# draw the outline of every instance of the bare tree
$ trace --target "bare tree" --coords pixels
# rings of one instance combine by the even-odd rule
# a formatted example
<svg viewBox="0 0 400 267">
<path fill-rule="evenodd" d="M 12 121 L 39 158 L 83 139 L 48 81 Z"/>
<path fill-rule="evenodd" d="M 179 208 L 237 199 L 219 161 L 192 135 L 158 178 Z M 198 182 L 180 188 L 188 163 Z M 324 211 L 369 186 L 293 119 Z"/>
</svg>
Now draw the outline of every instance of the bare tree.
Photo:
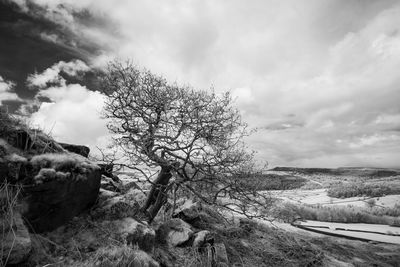
<svg viewBox="0 0 400 267">
<path fill-rule="evenodd" d="M 164 78 L 156 75 L 147 70 L 142 70 L 130 63 L 112 62 L 105 73 L 102 82 L 107 97 L 104 110 L 104 116 L 109 119 L 108 129 L 113 133 L 115 144 L 123 149 L 125 155 L 129 158 L 133 165 L 146 166 L 151 168 L 158 167 L 159 171 L 157 178 L 152 180 L 152 187 L 142 208 L 148 215 L 150 221 L 155 217 L 166 200 L 168 191 L 176 192 L 182 187 L 190 191 L 200 199 L 210 204 L 216 204 L 223 192 L 231 192 L 231 199 L 244 197 L 250 199 L 249 192 L 239 186 L 238 177 L 253 169 L 253 153 L 248 153 L 242 140 L 248 133 L 246 124 L 241 120 L 240 112 L 233 106 L 233 101 L 229 93 L 219 95 L 211 91 L 195 90 L 187 86 L 180 86 L 168 83 Z M 227 203 L 222 203 L 228 207 L 235 209 Z"/>
</svg>

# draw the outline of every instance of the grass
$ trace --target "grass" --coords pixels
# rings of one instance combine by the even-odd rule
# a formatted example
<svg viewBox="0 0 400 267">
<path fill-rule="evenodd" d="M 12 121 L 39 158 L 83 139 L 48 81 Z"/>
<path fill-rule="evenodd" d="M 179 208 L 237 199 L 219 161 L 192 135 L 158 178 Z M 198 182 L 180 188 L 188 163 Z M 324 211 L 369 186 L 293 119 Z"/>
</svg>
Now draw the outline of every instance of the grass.
<svg viewBox="0 0 400 267">
<path fill-rule="evenodd" d="M 225 244 L 230 262 L 234 266 L 322 266 L 324 258 L 324 252 L 310 242 L 304 237 L 260 224 L 252 220 L 245 220 L 238 226 L 228 226 L 217 231 L 217 237 Z"/>
<path fill-rule="evenodd" d="M 31 127 L 20 119 L 14 116 L 3 111 L 0 111 L 0 139 L 2 139 L 12 146 L 12 147 L 17 148 L 25 155 L 32 155 L 44 153 L 55 152 L 63 152 L 64 150 L 58 143 L 54 141 L 52 137 L 48 134 L 44 133 L 42 130 Z"/>
<path fill-rule="evenodd" d="M 346 198 L 363 196 L 372 197 L 380 197 L 386 195 L 400 194 L 400 184 L 394 182 L 390 183 L 386 182 L 380 183 L 370 183 L 366 184 L 362 183 L 342 183 L 328 189 L 327 193 L 329 197 L 342 198 Z"/>
<path fill-rule="evenodd" d="M 259 222 L 250 221 L 246 227 L 240 226 L 242 233 L 232 237 L 229 234 L 224 241 L 226 245 L 229 257 L 233 266 L 346 266 L 346 262 L 354 265 L 352 266 L 397 266 L 400 261 L 399 245 L 388 245 L 382 246 L 356 241 L 350 241 L 328 237 L 323 238 L 303 235 L 298 233 L 285 231 L 278 228 L 271 227 Z M 237 253 L 236 257 L 233 255 Z"/>
<path fill-rule="evenodd" d="M 0 234 L 3 241 L 7 240 L 11 236 L 13 240 L 10 247 L 6 247 L 4 242 L 0 242 L 0 266 L 6 265 L 9 259 L 12 250 L 14 246 L 14 242 L 16 238 L 14 230 L 14 224 L 15 212 L 18 208 L 18 204 L 17 204 L 19 193 L 20 195 L 21 189 L 19 186 L 15 186 L 10 184 L 6 181 L 0 185 L 0 226 L 1 230 Z"/>
<path fill-rule="evenodd" d="M 381 224 L 396 226 L 400 226 L 400 205 L 396 205 L 392 208 L 383 208 L 379 207 L 363 208 L 350 206 L 344 207 L 339 207 L 341 206 L 334 207 L 315 205 L 285 203 L 278 206 L 275 210 L 275 216 L 278 218 L 290 223 L 299 218 L 307 220 L 311 220 L 342 223 L 358 223 Z"/>
<path fill-rule="evenodd" d="M 190 249 L 190 250 L 186 255 L 186 256 L 183 260 L 183 266 L 192 267 L 212 267 L 211 253 L 211 249 L 209 246 L 206 251 L 204 253 L 200 253 L 197 249 Z"/>
</svg>

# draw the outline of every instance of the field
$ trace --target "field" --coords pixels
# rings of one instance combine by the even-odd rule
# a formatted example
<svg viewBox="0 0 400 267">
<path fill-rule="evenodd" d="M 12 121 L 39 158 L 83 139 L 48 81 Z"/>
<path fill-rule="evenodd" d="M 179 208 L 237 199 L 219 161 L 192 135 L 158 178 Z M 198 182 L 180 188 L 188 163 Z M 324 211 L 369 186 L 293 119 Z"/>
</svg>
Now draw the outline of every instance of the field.
<svg viewBox="0 0 400 267">
<path fill-rule="evenodd" d="M 322 169 L 276 168 L 264 173 L 264 178 L 273 177 L 273 185 L 277 184 L 276 180 L 281 176 L 283 181 L 288 181 L 290 177 L 296 183 L 272 190 L 265 190 L 264 193 L 280 199 L 273 210 L 273 216 L 279 220 L 288 223 L 294 223 L 308 230 L 316 230 L 322 233 L 367 239 L 379 242 L 400 243 L 400 238 L 397 232 L 391 229 L 400 227 L 400 170 L 394 169 L 354 168 Z M 336 227 L 338 223 L 344 223 L 348 227 Z M 383 233 L 375 233 L 377 228 L 382 229 Z M 310 227 L 310 220 L 314 228 Z M 389 231 L 386 227 L 392 227 Z"/>
</svg>

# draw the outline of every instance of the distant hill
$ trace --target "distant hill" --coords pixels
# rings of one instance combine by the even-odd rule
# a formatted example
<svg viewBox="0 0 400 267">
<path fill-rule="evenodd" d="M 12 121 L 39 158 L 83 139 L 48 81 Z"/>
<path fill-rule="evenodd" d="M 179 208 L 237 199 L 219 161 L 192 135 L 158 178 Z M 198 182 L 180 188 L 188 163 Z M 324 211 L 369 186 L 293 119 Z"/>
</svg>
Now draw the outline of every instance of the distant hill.
<svg viewBox="0 0 400 267">
<path fill-rule="evenodd" d="M 309 168 L 287 167 L 275 167 L 270 171 L 280 171 L 291 172 L 301 174 L 319 174 L 336 175 L 340 175 L 344 176 L 348 175 L 355 176 L 361 176 L 382 177 L 393 176 L 400 175 L 400 169 L 388 168 L 384 168 L 350 167 L 328 168 Z"/>
</svg>

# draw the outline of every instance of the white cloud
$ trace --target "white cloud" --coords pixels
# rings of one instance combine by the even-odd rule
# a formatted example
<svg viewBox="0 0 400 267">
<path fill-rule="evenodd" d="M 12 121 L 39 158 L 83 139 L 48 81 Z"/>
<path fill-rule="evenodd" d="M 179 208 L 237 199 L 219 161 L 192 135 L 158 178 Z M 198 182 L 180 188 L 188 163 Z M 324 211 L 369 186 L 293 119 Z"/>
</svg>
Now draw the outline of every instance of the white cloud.
<svg viewBox="0 0 400 267">
<path fill-rule="evenodd" d="M 106 128 L 106 122 L 100 117 L 104 101 L 104 95 L 96 91 L 90 91 L 86 87 L 79 84 L 68 84 L 60 75 L 61 70 L 71 76 L 73 76 L 90 69 L 86 64 L 78 60 L 68 62 L 60 61 L 41 73 L 37 73 L 29 76 L 27 81 L 32 85 L 36 86 L 41 89 L 36 95 L 34 100 L 21 108 L 21 113 L 25 110 L 31 111 L 35 105 L 38 110 L 31 115 L 31 119 L 32 124 L 39 127 L 53 136 L 57 141 L 78 144 L 86 145 L 90 147 L 92 152 L 96 152 L 96 146 L 104 147 L 108 136 L 108 131 Z M 44 96 L 52 102 L 41 103 L 37 100 Z"/>
<path fill-rule="evenodd" d="M 38 73 L 30 74 L 27 79 L 28 86 L 32 87 L 45 88 L 48 84 L 52 84 L 65 85 L 65 79 L 60 76 L 60 72 L 64 72 L 70 76 L 74 76 L 81 72 L 85 72 L 89 70 L 89 68 L 83 61 L 79 60 L 72 60 L 74 61 L 67 62 L 61 61 L 48 68 L 44 71 L 42 73 Z"/>
<path fill-rule="evenodd" d="M 22 101 L 18 96 L 12 89 L 14 85 L 14 83 L 7 81 L 4 80 L 3 77 L 0 76 L 0 104 L 4 103 L 2 102 L 4 101 L 11 100 L 18 101 Z"/>
<path fill-rule="evenodd" d="M 59 87 L 53 87 L 46 90 L 40 91 L 40 96 L 46 96 L 54 102 L 48 103 L 42 103 L 38 111 L 32 114 L 31 120 L 33 124 L 38 126 L 46 131 L 50 131 L 56 140 L 69 143 L 86 145 L 90 147 L 92 151 L 96 150 L 96 145 L 100 146 L 104 145 L 104 140 L 108 133 L 105 125 L 105 121 L 100 118 L 100 113 L 102 109 L 104 101 L 104 96 L 98 92 L 89 91 L 86 87 L 76 84 Z"/>
</svg>

